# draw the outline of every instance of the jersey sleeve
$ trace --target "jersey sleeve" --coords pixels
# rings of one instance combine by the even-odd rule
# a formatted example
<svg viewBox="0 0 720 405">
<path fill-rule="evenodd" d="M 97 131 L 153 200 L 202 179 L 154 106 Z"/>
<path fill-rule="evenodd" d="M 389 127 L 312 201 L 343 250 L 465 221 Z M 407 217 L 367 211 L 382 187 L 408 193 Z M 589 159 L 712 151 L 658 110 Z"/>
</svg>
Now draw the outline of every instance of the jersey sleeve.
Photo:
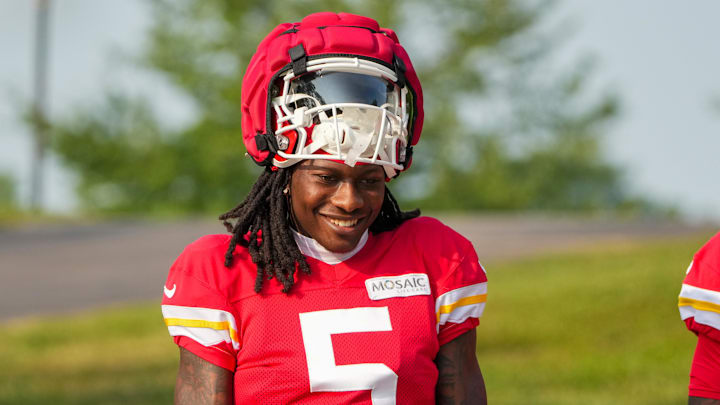
<svg viewBox="0 0 720 405">
<path fill-rule="evenodd" d="M 460 335 L 476 327 L 484 310 L 487 294 L 487 279 L 485 270 L 479 262 L 474 250 L 471 245 L 465 251 L 465 255 L 455 268 L 442 280 L 437 284 L 438 295 L 436 299 L 436 316 L 439 345 L 444 345 Z"/>
<path fill-rule="evenodd" d="M 235 313 L 225 296 L 214 286 L 209 276 L 218 265 L 208 256 L 215 252 L 195 248 L 191 245 L 182 253 L 171 267 L 164 289 L 162 305 L 162 313 L 169 332 L 177 345 L 186 349 L 211 363 L 234 372 L 236 367 L 236 357 L 240 346 Z"/>
<path fill-rule="evenodd" d="M 689 330 L 698 335 L 698 340 L 694 355 L 690 374 L 689 395 L 704 398 L 720 399 L 720 234 L 717 234 L 704 246 L 696 253 L 687 271 L 682 285 L 678 303 L 681 317 Z"/>
<path fill-rule="evenodd" d="M 720 342 L 720 232 L 696 253 L 688 269 L 680 291 L 678 303 L 681 317 L 691 331 L 697 334 L 706 334 Z"/>
</svg>

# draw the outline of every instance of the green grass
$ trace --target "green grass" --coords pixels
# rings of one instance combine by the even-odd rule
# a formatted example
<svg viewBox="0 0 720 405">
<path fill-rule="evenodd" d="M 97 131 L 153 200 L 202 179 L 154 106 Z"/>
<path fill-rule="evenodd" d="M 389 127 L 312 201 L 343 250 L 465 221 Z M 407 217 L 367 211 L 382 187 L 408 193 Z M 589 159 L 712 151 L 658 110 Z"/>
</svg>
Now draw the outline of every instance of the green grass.
<svg viewBox="0 0 720 405">
<path fill-rule="evenodd" d="M 489 295 L 485 313 L 478 330 L 478 357 L 485 377 L 490 404 L 650 404 L 654 405 L 687 403 L 688 374 L 695 340 L 679 319 L 677 297 L 684 274 L 694 252 L 708 239 L 709 235 L 699 238 L 599 248 L 584 252 L 551 256 L 489 267 Z"/>
<path fill-rule="evenodd" d="M 478 330 L 478 356 L 485 378 L 491 404 L 654 404 L 680 404 L 686 402 L 688 371 L 695 340 L 679 319 L 676 302 L 684 271 L 693 253 L 710 235 L 697 238 L 619 246 L 603 246 L 587 251 L 493 264 L 489 262 L 490 293 L 485 315 Z M 103 310 L 74 316 L 35 318 L 0 325 L 0 404 L 171 404 L 178 354 L 162 322 L 157 302 L 124 308 Z"/>
<path fill-rule="evenodd" d="M 0 404 L 172 404 L 172 391 L 178 359 L 178 351 L 167 334 L 159 308 L 159 303 L 117 309 L 104 310 L 79 316 L 35 319 L 9 323 L 0 328 Z"/>
</svg>

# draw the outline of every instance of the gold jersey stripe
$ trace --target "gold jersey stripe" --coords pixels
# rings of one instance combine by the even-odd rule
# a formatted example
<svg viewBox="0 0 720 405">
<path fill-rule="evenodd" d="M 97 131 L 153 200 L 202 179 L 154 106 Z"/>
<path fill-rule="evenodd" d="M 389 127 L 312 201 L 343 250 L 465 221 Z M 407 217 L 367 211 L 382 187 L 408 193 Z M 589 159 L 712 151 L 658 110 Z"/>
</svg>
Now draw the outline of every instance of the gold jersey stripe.
<svg viewBox="0 0 720 405">
<path fill-rule="evenodd" d="M 170 318 L 166 318 L 164 323 L 168 326 L 179 326 L 199 328 L 208 328 L 216 330 L 224 330 L 228 331 L 232 340 L 239 343 L 237 332 L 233 329 L 228 321 L 211 321 L 192 319 Z"/>
<path fill-rule="evenodd" d="M 718 313 L 720 314 L 720 305 L 714 303 L 683 297 L 679 297 L 678 306 L 682 307 L 683 306 L 690 306 L 698 310 L 700 310 Z"/>
<path fill-rule="evenodd" d="M 463 298 L 451 304 L 444 305 L 440 306 L 438 310 L 436 316 L 438 324 L 439 324 L 441 315 L 451 313 L 455 309 L 459 307 L 482 303 L 486 302 L 487 294 L 481 294 Z"/>
</svg>

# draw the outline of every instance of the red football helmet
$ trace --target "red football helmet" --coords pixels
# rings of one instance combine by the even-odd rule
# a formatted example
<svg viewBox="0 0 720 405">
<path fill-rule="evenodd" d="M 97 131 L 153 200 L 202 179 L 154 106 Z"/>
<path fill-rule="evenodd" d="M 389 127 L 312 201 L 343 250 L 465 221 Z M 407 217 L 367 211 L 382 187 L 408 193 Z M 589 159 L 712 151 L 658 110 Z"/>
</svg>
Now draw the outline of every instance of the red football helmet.
<svg viewBox="0 0 720 405">
<path fill-rule="evenodd" d="M 284 23 L 275 28 L 259 45 L 249 64 L 242 83 L 242 122 L 243 140 L 249 154 L 258 164 L 287 167 L 305 159 L 331 159 L 353 166 L 357 163 L 382 164 L 389 179 L 411 166 L 412 146 L 418 142 L 423 124 L 423 108 L 422 89 L 409 57 L 392 30 L 380 27 L 375 20 L 357 15 L 325 12 L 309 15 L 299 23 Z"/>
</svg>

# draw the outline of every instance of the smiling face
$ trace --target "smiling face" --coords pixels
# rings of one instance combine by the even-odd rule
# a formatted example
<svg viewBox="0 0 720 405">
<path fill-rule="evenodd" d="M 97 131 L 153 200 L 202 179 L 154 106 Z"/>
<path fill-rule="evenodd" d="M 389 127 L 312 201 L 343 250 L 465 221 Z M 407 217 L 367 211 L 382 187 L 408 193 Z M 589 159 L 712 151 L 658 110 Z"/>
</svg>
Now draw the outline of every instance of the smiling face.
<svg viewBox="0 0 720 405">
<path fill-rule="evenodd" d="M 374 221 L 381 210 L 385 191 L 385 173 L 381 165 L 358 165 L 354 167 L 328 160 L 305 160 L 297 165 L 293 173 L 290 185 L 291 204 L 294 217 L 300 233 L 314 239 L 328 250 L 338 253 L 348 252 L 355 248 L 364 233 Z"/>
</svg>

